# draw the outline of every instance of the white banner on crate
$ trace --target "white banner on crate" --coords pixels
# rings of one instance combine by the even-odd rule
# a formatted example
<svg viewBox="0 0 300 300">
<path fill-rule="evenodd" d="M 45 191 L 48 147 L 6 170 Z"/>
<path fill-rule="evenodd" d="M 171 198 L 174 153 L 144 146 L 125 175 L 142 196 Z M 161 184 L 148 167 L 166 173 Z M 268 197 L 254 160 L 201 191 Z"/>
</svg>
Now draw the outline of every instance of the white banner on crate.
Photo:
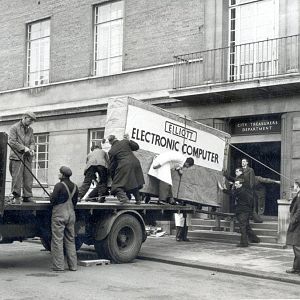
<svg viewBox="0 0 300 300">
<path fill-rule="evenodd" d="M 128 110 L 126 129 L 125 132 L 129 134 L 130 138 L 138 143 L 141 149 L 159 154 L 171 150 L 181 152 L 187 157 L 193 157 L 196 165 L 219 171 L 223 170 L 223 165 L 225 145 L 225 141 L 212 134 L 189 126 L 185 126 L 185 124 L 168 118 L 158 114 L 135 106 L 129 105 Z"/>
</svg>

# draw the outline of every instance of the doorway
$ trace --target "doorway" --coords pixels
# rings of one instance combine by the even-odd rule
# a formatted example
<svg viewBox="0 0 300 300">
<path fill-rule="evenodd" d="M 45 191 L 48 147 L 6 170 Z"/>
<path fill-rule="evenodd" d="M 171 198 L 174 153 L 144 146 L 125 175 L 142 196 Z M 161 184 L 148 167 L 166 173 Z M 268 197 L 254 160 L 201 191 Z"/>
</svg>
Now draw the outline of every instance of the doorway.
<svg viewBox="0 0 300 300">
<path fill-rule="evenodd" d="M 253 168 L 256 176 L 260 176 L 266 178 L 270 178 L 276 180 L 280 180 L 280 176 L 276 173 L 262 165 L 261 163 L 266 165 L 279 173 L 280 173 L 281 155 L 281 142 L 261 142 L 257 143 L 244 143 L 234 144 L 234 146 L 246 153 L 260 162 L 257 162 L 249 157 L 248 158 L 249 162 L 249 166 Z M 280 185 L 276 184 L 263 184 L 266 190 L 265 210 L 264 215 L 271 216 L 278 216 L 278 211 L 277 200 L 280 199 Z M 231 174 L 234 174 L 234 168 L 241 166 L 241 159 L 247 156 L 235 148 L 231 147 L 230 154 L 230 164 Z"/>
</svg>

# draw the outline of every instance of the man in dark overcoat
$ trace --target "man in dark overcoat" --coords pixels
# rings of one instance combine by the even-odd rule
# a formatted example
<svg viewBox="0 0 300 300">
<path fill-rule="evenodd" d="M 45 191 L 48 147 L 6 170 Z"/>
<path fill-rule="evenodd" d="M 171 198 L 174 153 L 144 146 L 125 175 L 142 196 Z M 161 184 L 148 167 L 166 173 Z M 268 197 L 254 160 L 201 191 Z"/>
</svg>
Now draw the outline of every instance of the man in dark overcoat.
<svg viewBox="0 0 300 300">
<path fill-rule="evenodd" d="M 296 179 L 294 184 L 294 188 L 297 193 L 295 197 L 294 197 L 290 206 L 290 222 L 287 233 L 287 245 L 291 245 L 293 246 L 294 256 L 295 254 L 293 266 L 291 269 L 286 270 L 287 273 L 298 274 L 300 274 L 300 179 Z"/>
<path fill-rule="evenodd" d="M 238 220 L 241 234 L 240 244 L 236 245 L 239 247 L 248 247 L 248 240 L 253 243 L 259 243 L 260 239 L 256 235 L 252 229 L 249 222 L 250 217 L 252 213 L 253 207 L 253 197 L 249 191 L 249 189 L 244 187 L 242 180 L 238 181 L 235 181 L 235 185 L 232 193 L 236 203 L 235 211 L 237 220 Z"/>
<path fill-rule="evenodd" d="M 128 194 L 133 194 L 134 198 L 135 196 L 136 204 L 140 204 L 141 198 L 139 191 L 143 186 L 145 182 L 140 162 L 135 156 L 133 152 L 139 150 L 139 145 L 135 142 L 126 138 L 122 140 L 118 140 L 114 135 L 110 135 L 108 138 L 109 143 L 111 144 L 111 148 L 108 153 L 109 155 L 110 163 L 109 168 L 112 179 L 111 194 L 116 196 L 119 201 L 123 203 L 129 202 Z"/>
</svg>

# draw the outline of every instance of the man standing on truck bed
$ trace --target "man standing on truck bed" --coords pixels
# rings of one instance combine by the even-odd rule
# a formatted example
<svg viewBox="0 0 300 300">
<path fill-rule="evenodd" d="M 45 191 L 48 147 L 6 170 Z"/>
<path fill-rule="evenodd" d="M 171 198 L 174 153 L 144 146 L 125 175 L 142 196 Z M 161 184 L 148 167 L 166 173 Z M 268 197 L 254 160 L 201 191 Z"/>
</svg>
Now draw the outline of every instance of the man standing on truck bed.
<svg viewBox="0 0 300 300">
<path fill-rule="evenodd" d="M 139 145 L 135 142 L 131 140 L 125 135 L 123 140 L 119 141 L 114 135 L 110 135 L 108 138 L 109 143 L 111 144 L 111 148 L 108 153 L 110 161 L 110 172 L 112 179 L 111 194 L 116 196 L 118 200 L 122 203 L 128 203 L 129 201 L 128 195 L 132 193 L 135 198 L 137 204 L 141 204 L 141 197 L 139 191 L 143 186 L 145 182 L 140 162 L 133 153 L 133 151 L 137 151 L 139 149 Z"/>
<path fill-rule="evenodd" d="M 33 178 L 30 172 L 32 169 L 32 161 L 35 151 L 35 144 L 33 130 L 30 126 L 36 119 L 36 115 L 32 112 L 26 112 L 23 116 L 21 120 L 13 125 L 10 129 L 9 136 L 9 145 L 12 147 L 9 158 L 10 160 L 9 167 L 10 173 L 12 177 L 12 190 L 11 190 L 13 197 L 11 201 L 12 204 L 22 204 L 21 191 L 23 185 L 23 202 L 31 202 L 32 192 Z M 24 166 L 23 162 L 25 163 L 26 167 Z"/>
<path fill-rule="evenodd" d="M 108 154 L 103 150 L 101 145 L 101 141 L 97 141 L 93 146 L 93 150 L 88 154 L 87 159 L 86 165 L 84 171 L 85 178 L 79 190 L 79 198 L 82 199 L 89 189 L 92 182 L 96 177 L 98 173 L 98 180 L 96 188 L 97 192 L 96 197 L 98 196 L 98 202 L 102 202 L 106 201 L 104 195 L 106 194 L 107 190 L 108 170 L 107 172 L 108 164 Z"/>
<path fill-rule="evenodd" d="M 59 176 L 60 182 L 55 185 L 53 192 L 50 196 L 50 201 L 53 207 L 52 209 L 51 228 L 52 232 L 51 245 L 51 251 L 53 264 L 52 271 L 64 271 L 64 248 L 66 253 L 67 263 L 70 271 L 77 271 L 77 258 L 75 244 L 75 214 L 74 207 L 76 206 L 78 198 L 78 187 L 69 179 L 72 174 L 71 169 L 63 165 L 59 170 Z"/>
</svg>

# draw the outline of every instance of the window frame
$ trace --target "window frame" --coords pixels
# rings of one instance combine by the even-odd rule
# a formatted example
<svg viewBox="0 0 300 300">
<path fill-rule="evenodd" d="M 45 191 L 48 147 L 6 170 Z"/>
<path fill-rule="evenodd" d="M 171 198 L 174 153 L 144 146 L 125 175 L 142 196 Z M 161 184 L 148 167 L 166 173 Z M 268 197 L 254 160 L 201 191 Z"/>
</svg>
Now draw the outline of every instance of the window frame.
<svg viewBox="0 0 300 300">
<path fill-rule="evenodd" d="M 49 138 L 50 134 L 47 132 L 45 133 L 38 133 L 34 134 L 35 144 L 35 155 L 32 162 L 32 171 L 35 176 L 40 182 L 43 186 L 48 186 L 48 182 L 49 178 L 48 179 L 49 163 Z M 45 180 L 41 179 L 38 175 L 38 170 L 41 169 L 45 170 L 44 173 Z M 46 167 L 42 168 L 38 168 L 37 166 L 39 162 L 44 162 Z M 39 160 L 38 158 L 39 154 L 41 154 L 43 153 L 45 154 L 45 158 L 43 160 Z M 38 138 L 43 136 L 44 136 L 46 137 L 45 142 L 39 142 Z M 41 145 L 45 145 L 45 152 L 39 151 L 40 146 L 43 146 Z M 38 185 L 37 181 L 34 178 L 34 186 Z"/>
<path fill-rule="evenodd" d="M 98 4 L 93 6 L 93 63 L 92 72 L 93 76 L 97 76 L 101 77 L 113 75 L 117 74 L 121 74 L 123 71 L 124 61 L 123 63 L 124 55 L 124 13 L 125 5 L 124 0 L 118 0 L 114 1 L 106 2 Z M 101 24 L 110 24 L 114 22 L 122 20 L 120 27 L 122 29 L 121 36 L 122 37 L 121 44 L 121 55 L 112 56 L 111 54 L 105 59 L 98 59 L 97 54 L 99 42 L 98 41 L 99 36 L 98 34 L 98 29 Z M 97 17 L 99 14 L 100 7 L 101 8 L 118 2 L 122 4 L 122 16 L 117 18 L 110 19 L 103 22 L 97 22 Z M 101 61 L 108 60 L 108 69 L 106 73 L 100 74 L 100 72 L 97 72 L 97 64 Z M 120 70 L 116 72 L 111 72 L 111 59 L 120 57 L 121 62 L 120 63 Z M 111 27 L 109 30 L 109 43 L 111 43 Z M 107 50 L 111 51 L 111 47 Z"/>
<path fill-rule="evenodd" d="M 92 142 L 101 141 L 102 141 L 104 137 L 105 129 L 104 127 L 99 127 L 101 128 L 95 128 L 89 129 L 88 136 L 88 152 L 90 152 L 92 147 L 95 144 Z M 100 138 L 94 138 L 92 137 L 93 133 L 97 133 L 95 132 L 101 132 L 102 137 Z"/>
<path fill-rule="evenodd" d="M 50 66 L 51 58 L 50 60 L 51 50 L 51 19 L 52 18 L 48 17 L 46 18 L 40 19 L 26 24 L 26 85 L 29 87 L 36 87 L 48 84 L 50 83 Z M 46 69 L 40 69 L 40 67 L 38 71 L 31 72 L 30 70 L 32 67 L 31 61 L 32 61 L 31 53 L 32 51 L 32 42 L 40 40 L 46 40 L 44 39 L 48 39 L 49 46 L 48 47 L 48 68 Z M 44 23 L 42 22 L 49 22 L 49 29 L 48 27 L 49 34 L 45 36 L 33 39 L 30 39 L 31 30 L 30 32 L 30 30 L 32 25 L 40 23 Z M 43 72 L 47 72 L 47 78 L 46 82 L 42 82 L 40 78 L 38 84 L 30 85 L 31 80 L 31 76 L 36 73 L 39 74 L 45 73 Z M 40 46 L 39 49 L 41 48 Z"/>
</svg>

